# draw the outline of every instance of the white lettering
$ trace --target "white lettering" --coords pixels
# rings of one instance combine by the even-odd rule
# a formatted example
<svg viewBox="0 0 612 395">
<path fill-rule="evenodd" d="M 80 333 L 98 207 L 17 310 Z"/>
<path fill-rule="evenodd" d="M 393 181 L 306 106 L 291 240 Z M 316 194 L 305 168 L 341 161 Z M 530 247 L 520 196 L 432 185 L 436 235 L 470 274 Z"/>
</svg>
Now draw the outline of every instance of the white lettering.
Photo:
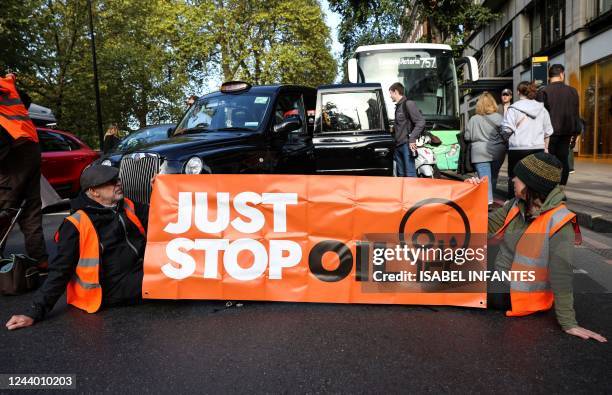
<svg viewBox="0 0 612 395">
<path fill-rule="evenodd" d="M 262 212 L 256 208 L 250 206 L 246 203 L 250 203 L 257 205 L 261 203 L 261 198 L 259 194 L 252 192 L 244 192 L 238 194 L 234 199 L 234 207 L 238 213 L 250 219 L 250 222 L 246 222 L 241 218 L 234 219 L 231 223 L 236 230 L 243 233 L 254 233 L 262 229 L 265 223 L 265 218 Z"/>
<path fill-rule="evenodd" d="M 226 250 L 229 245 L 229 240 L 225 239 L 197 239 L 195 242 L 195 248 L 201 250 L 205 250 L 205 257 L 204 278 L 217 279 L 219 275 L 218 272 L 218 261 L 219 251 Z"/>
<path fill-rule="evenodd" d="M 229 275 L 238 280 L 245 281 L 253 280 L 261 276 L 266 270 L 268 258 L 265 247 L 258 241 L 250 239 L 238 239 L 230 244 L 224 255 L 224 265 L 225 269 Z M 238 255 L 244 250 L 249 251 L 253 254 L 254 258 L 253 265 L 249 268 L 242 268 L 238 262 Z"/>
<path fill-rule="evenodd" d="M 173 234 L 179 234 L 187 232 L 190 229 L 192 220 L 192 192 L 179 192 L 178 203 L 178 217 L 177 222 L 173 223 L 168 223 L 164 229 L 165 232 Z"/>
<path fill-rule="evenodd" d="M 178 280 L 184 279 L 192 275 L 195 270 L 195 260 L 188 254 L 180 250 L 183 250 L 189 251 L 194 248 L 194 243 L 192 240 L 185 238 L 176 238 L 169 242 L 166 247 L 166 254 L 170 260 L 180 265 L 177 269 L 172 263 L 167 263 L 162 266 L 161 270 L 167 277 Z"/>
<path fill-rule="evenodd" d="M 270 240 L 270 252 L 269 275 L 269 279 L 282 279 L 282 269 L 295 266 L 301 261 L 302 255 L 302 251 L 299 244 L 290 240 Z M 288 256 L 283 256 L 284 251 L 288 252 Z"/>
<path fill-rule="evenodd" d="M 274 224 L 274 232 L 287 232 L 286 217 L 286 206 L 290 204 L 295 206 L 298 202 L 297 193 L 262 193 L 262 200 L 263 204 L 273 204 Z"/>
<path fill-rule="evenodd" d="M 229 205 L 230 199 L 229 193 L 223 192 L 217 193 L 217 217 L 215 221 L 210 221 L 208 217 L 209 208 L 208 205 L 208 197 L 206 192 L 195 192 L 195 224 L 200 231 L 211 234 L 221 232 L 227 228 L 229 224 L 230 213 L 230 209 Z"/>
</svg>

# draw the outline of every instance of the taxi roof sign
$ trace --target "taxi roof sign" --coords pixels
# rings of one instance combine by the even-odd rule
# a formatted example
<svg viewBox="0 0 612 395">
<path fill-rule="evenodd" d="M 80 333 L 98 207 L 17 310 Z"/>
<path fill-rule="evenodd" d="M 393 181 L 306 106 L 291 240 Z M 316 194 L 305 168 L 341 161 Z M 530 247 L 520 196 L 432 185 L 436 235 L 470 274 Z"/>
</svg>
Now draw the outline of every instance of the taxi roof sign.
<svg viewBox="0 0 612 395">
<path fill-rule="evenodd" d="M 230 81 L 223 83 L 221 86 L 220 91 L 226 93 L 238 92 L 248 90 L 251 88 L 251 85 L 246 82 L 240 81 Z"/>
</svg>

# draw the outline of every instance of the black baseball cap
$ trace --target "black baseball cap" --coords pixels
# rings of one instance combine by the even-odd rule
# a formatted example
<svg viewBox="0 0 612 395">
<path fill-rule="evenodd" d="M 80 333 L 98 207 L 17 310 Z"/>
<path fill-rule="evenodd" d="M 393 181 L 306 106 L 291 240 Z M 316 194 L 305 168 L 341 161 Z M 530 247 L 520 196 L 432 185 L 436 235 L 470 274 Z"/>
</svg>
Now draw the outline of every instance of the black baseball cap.
<svg viewBox="0 0 612 395">
<path fill-rule="evenodd" d="M 119 170 L 117 168 L 110 166 L 97 165 L 93 165 L 88 167 L 83 171 L 81 175 L 80 180 L 81 189 L 84 191 L 90 188 L 102 185 L 118 178 L 119 174 Z"/>
</svg>

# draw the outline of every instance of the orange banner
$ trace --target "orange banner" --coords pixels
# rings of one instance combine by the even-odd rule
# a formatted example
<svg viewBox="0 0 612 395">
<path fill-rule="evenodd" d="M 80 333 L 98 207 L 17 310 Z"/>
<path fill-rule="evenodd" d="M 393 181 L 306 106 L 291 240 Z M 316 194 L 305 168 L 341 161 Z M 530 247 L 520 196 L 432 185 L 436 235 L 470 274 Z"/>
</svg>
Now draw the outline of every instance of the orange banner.
<svg viewBox="0 0 612 395">
<path fill-rule="evenodd" d="M 440 235 L 454 235 L 449 245 L 462 244 L 481 254 L 473 259 L 471 268 L 486 269 L 486 254 L 481 253 L 486 246 L 487 218 L 487 184 L 475 185 L 454 181 L 407 178 L 344 176 L 250 175 L 158 175 L 152 194 L 144 268 L 143 297 L 157 299 L 204 299 L 350 303 L 416 304 L 486 307 L 486 286 L 480 283 L 455 284 L 451 292 L 417 282 L 405 287 L 400 286 L 400 272 L 407 278 L 420 266 L 412 264 L 392 262 L 394 258 L 401 259 L 402 246 L 422 236 L 430 237 L 431 245 L 444 245 Z M 420 249 L 406 250 L 403 257 L 410 263 L 410 253 L 424 255 Z M 396 269 L 402 265 L 408 269 L 388 273 L 391 267 Z M 387 250 L 376 247 L 387 245 Z"/>
</svg>

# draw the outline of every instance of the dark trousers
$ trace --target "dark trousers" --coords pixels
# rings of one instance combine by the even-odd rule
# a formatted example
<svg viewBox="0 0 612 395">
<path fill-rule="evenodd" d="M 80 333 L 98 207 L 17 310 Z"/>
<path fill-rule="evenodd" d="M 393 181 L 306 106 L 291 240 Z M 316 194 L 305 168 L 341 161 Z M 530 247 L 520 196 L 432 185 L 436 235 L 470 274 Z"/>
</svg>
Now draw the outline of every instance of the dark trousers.
<svg viewBox="0 0 612 395">
<path fill-rule="evenodd" d="M 524 158 L 529 155 L 539 152 L 543 152 L 543 149 L 537 149 L 535 150 L 509 150 L 508 153 L 508 199 L 514 198 L 514 186 L 512 180 L 514 177 L 514 168 L 517 163 Z"/>
<path fill-rule="evenodd" d="M 565 185 L 567 184 L 570 168 L 569 161 L 571 136 L 567 135 L 560 135 L 558 136 L 552 135 L 549 140 L 548 152 L 556 157 L 562 163 L 563 167 L 562 175 L 561 180 L 561 185 Z"/>
<path fill-rule="evenodd" d="M 394 154 L 394 158 L 396 163 L 396 171 L 398 177 L 415 177 L 417 176 L 416 172 L 415 157 L 412 155 L 408 144 L 403 144 L 396 147 Z"/>
<path fill-rule="evenodd" d="M 42 209 L 40 193 L 41 163 L 41 153 L 39 144 L 28 140 L 24 142 L 18 141 L 12 146 L 8 154 L 0 163 L 0 212 L 10 208 L 16 209 L 25 201 L 23 210 L 18 220 L 19 226 L 25 237 L 25 247 L 28 255 L 39 262 L 44 262 L 48 259 L 42 226 Z M 3 221 L 4 225 L 0 230 L 0 236 L 4 236 L 8 225 Z"/>
</svg>

